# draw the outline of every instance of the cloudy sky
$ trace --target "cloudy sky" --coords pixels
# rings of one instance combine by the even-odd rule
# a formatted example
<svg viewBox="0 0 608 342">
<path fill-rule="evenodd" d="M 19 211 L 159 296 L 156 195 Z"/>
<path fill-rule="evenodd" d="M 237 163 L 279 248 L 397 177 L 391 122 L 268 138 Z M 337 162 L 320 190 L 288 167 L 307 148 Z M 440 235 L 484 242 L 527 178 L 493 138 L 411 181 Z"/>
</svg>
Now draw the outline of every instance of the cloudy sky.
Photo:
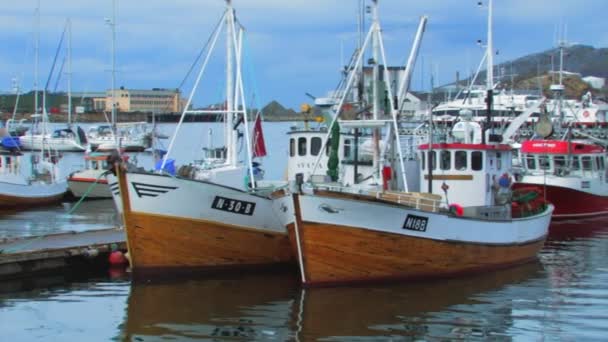
<svg viewBox="0 0 608 342">
<path fill-rule="evenodd" d="M 233 0 L 237 15 L 247 30 L 245 61 L 246 88 L 256 93 L 256 102 L 263 105 L 273 99 L 293 108 L 308 100 L 306 92 L 320 96 L 334 88 L 339 79 L 339 68 L 352 51 L 356 40 L 358 0 Z M 175 88 L 179 86 L 199 51 L 208 38 L 223 12 L 225 4 L 222 0 L 117 0 L 117 84 L 130 88 Z M 429 19 L 412 85 L 414 89 L 428 88 L 431 69 L 436 75 L 436 84 L 452 82 L 457 70 L 464 74 L 477 67 L 483 51 L 475 42 L 479 39 L 485 40 L 487 11 L 478 7 L 476 0 L 380 0 L 380 17 L 384 32 L 387 57 L 391 65 L 402 65 L 406 60 L 420 16 L 428 15 Z M 494 4 L 495 14 L 495 46 L 500 52 L 497 63 L 556 46 L 556 32 L 564 31 L 568 42 L 608 47 L 608 23 L 603 19 L 608 11 L 608 0 L 496 0 Z M 112 16 L 112 0 L 41 0 L 40 63 L 39 83 L 42 87 L 47 81 L 53 59 L 66 19 L 72 20 L 73 91 L 102 91 L 110 87 L 110 55 L 111 29 L 103 20 Z M 0 17 L 0 31 L 3 38 L 0 53 L 0 91 L 10 91 L 14 77 L 19 77 L 23 90 L 33 88 L 35 12 L 37 0 L 4 1 Z M 196 106 L 217 102 L 222 98 L 223 88 L 221 57 L 223 52 L 220 48 L 211 62 L 209 71 L 203 79 L 204 85 L 194 98 Z M 66 89 L 66 74 L 58 81 L 51 79 L 49 89 Z M 189 93 L 192 82 L 187 82 L 181 91 Z M 58 64 L 64 59 L 62 51 Z"/>
</svg>

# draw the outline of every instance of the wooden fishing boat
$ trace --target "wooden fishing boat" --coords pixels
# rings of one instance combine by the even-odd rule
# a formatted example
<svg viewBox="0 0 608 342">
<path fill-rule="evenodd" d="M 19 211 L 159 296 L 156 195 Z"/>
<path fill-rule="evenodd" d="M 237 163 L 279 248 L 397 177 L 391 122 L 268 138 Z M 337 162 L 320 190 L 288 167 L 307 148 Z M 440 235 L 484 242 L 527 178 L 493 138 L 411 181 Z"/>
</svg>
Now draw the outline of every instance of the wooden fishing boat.
<svg viewBox="0 0 608 342">
<path fill-rule="evenodd" d="M 374 120 L 362 120 L 361 126 L 375 129 L 374 182 L 367 184 L 351 184 L 349 180 L 340 179 L 339 174 L 331 169 L 331 158 L 336 156 L 339 146 L 332 144 L 328 166 L 331 179 L 320 183 L 311 178 L 308 182 L 298 181 L 298 192 L 293 194 L 295 221 L 289 228 L 294 237 L 302 281 L 307 286 L 315 286 L 409 278 L 447 277 L 507 267 L 535 259 L 546 238 L 553 208 L 535 193 L 513 193 L 511 189 L 511 148 L 475 122 L 464 122 L 454 131 L 442 137 L 441 143 L 433 143 L 433 138 L 441 132 L 429 132 L 429 143 L 419 146 L 421 183 L 426 184 L 421 193 L 388 190 L 388 181 L 400 167 L 406 185 L 404 165 L 387 162 L 390 155 L 403 155 L 398 134 L 389 134 L 395 141 L 391 143 L 397 151 L 379 148 L 380 124 L 384 124 L 385 133 L 397 125 L 396 105 L 390 104 L 392 120 L 381 120 L 376 96 L 372 105 Z M 374 1 L 372 26 L 359 55 L 355 67 L 348 70 L 357 70 L 370 36 L 374 37 L 382 52 L 374 51 L 374 56 L 386 56 L 382 47 L 376 0 Z M 345 91 L 328 130 L 332 132 L 331 141 L 336 141 L 339 134 L 335 124 L 346 96 Z M 374 83 L 379 83 L 378 70 L 374 70 Z M 387 84 L 391 84 L 389 75 L 385 70 L 384 79 Z M 413 66 L 408 62 L 406 78 Z M 424 17 L 418 32 L 424 31 Z M 388 99 L 394 98 L 388 87 Z M 488 101 L 488 113 L 491 113 L 491 101 Z M 491 84 L 487 96 L 492 97 Z M 353 84 L 351 75 L 347 84 Z"/>
<path fill-rule="evenodd" d="M 157 166 L 157 172 L 148 173 L 118 168 L 117 174 L 123 211 L 123 216 L 132 268 L 136 274 L 158 271 L 165 273 L 172 271 L 177 272 L 185 270 L 261 267 L 289 264 L 295 261 L 287 236 L 286 221 L 290 216 L 288 209 L 290 199 L 284 190 L 261 189 L 253 159 L 266 149 L 255 143 L 262 138 L 261 131 L 254 129 L 254 147 L 250 148 L 247 112 L 240 69 L 233 76 L 232 67 L 227 67 L 227 98 L 225 110 L 214 111 L 212 115 L 223 114 L 225 121 L 224 147 L 209 149 L 203 161 L 181 167 L 175 174 L 166 168 L 170 161 L 169 156 L 180 127 L 180 123 L 170 142 L 167 153 Z M 225 18 L 228 45 L 227 64 L 231 66 L 240 59 L 240 49 L 232 44 L 237 35 L 234 12 L 228 0 Z M 247 146 L 247 164 L 238 161 L 239 114 L 244 118 L 244 135 Z M 241 32 L 237 41 L 237 45 L 243 41 Z M 182 114 L 182 118 L 189 113 L 187 109 Z"/>
</svg>

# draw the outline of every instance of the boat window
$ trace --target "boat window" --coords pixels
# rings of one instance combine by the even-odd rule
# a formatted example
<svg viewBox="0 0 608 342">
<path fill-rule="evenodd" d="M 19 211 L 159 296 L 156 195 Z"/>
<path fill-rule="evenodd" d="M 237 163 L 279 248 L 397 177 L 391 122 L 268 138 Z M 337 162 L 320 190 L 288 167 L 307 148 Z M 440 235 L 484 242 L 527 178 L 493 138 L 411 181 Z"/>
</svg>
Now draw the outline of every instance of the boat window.
<svg viewBox="0 0 608 342">
<path fill-rule="evenodd" d="M 319 154 L 321 147 L 322 143 L 322 139 L 319 137 L 315 137 L 311 138 L 311 154 L 315 156 L 316 156 Z"/>
<path fill-rule="evenodd" d="M 467 152 L 465 151 L 456 151 L 455 154 L 455 168 L 458 170 L 466 170 L 467 168 Z"/>
<path fill-rule="evenodd" d="M 92 169 L 98 169 L 98 162 L 96 160 L 93 160 L 91 161 Z"/>
<path fill-rule="evenodd" d="M 475 171 L 479 171 L 483 169 L 483 153 L 479 151 L 473 151 L 471 155 L 471 161 L 472 169 Z"/>
<path fill-rule="evenodd" d="M 426 151 L 425 153 L 424 150 L 421 154 L 421 169 L 424 170 L 425 170 Z"/>
<path fill-rule="evenodd" d="M 604 170 L 605 168 L 604 158 L 605 157 L 601 156 L 596 158 L 598 158 L 598 166 L 599 170 Z"/>
<path fill-rule="evenodd" d="M 290 155 L 292 158 L 295 154 L 295 139 L 291 138 L 290 141 Z"/>
<path fill-rule="evenodd" d="M 550 170 L 551 166 L 549 157 L 546 155 L 543 155 L 539 156 L 539 169 L 544 170 Z"/>
<path fill-rule="evenodd" d="M 298 139 L 298 155 L 301 156 L 305 156 L 306 154 L 306 142 L 307 144 L 306 138 L 302 137 Z"/>
<path fill-rule="evenodd" d="M 565 169 L 566 165 L 565 157 L 563 156 L 558 155 L 553 158 L 554 163 L 554 167 L 555 171 L 559 173 L 561 172 Z"/>
<path fill-rule="evenodd" d="M 326 156 L 329 156 L 331 144 L 331 138 L 328 138 L 326 144 L 325 150 Z"/>
<path fill-rule="evenodd" d="M 344 158 L 346 159 L 351 157 L 351 140 L 349 139 L 345 139 L 344 142 Z"/>
<path fill-rule="evenodd" d="M 593 169 L 592 166 L 591 157 L 589 156 L 583 156 L 582 159 L 582 167 L 584 171 L 590 171 Z"/>
<path fill-rule="evenodd" d="M 526 162 L 525 164 L 527 169 L 531 170 L 535 170 L 536 168 L 536 163 L 535 159 L 533 155 L 525 155 L 524 157 Z"/>
<path fill-rule="evenodd" d="M 440 166 L 441 170 L 449 170 L 451 166 L 451 153 L 452 152 L 443 150 L 443 151 L 440 152 Z"/>
<path fill-rule="evenodd" d="M 496 166 L 497 170 L 501 170 L 502 168 L 502 156 L 500 152 L 497 152 L 496 155 Z"/>
<path fill-rule="evenodd" d="M 429 168 L 433 170 L 436 170 L 436 151 L 433 151 L 429 152 Z"/>
<path fill-rule="evenodd" d="M 580 170 L 579 156 L 573 156 L 571 163 L 571 169 L 574 170 Z"/>
</svg>

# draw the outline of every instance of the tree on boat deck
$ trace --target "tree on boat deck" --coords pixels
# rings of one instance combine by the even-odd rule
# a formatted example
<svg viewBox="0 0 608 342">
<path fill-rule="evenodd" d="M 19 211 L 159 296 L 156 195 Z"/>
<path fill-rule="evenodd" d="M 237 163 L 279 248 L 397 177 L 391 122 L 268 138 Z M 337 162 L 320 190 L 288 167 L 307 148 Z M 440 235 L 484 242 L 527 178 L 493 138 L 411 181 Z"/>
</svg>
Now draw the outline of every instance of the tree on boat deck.
<svg viewBox="0 0 608 342">
<path fill-rule="evenodd" d="M 336 121 L 332 127 L 331 133 L 330 144 L 330 151 L 327 166 L 328 167 L 327 174 L 334 182 L 338 180 L 338 165 L 339 163 L 338 152 L 340 140 L 340 130 L 339 125 Z"/>
</svg>

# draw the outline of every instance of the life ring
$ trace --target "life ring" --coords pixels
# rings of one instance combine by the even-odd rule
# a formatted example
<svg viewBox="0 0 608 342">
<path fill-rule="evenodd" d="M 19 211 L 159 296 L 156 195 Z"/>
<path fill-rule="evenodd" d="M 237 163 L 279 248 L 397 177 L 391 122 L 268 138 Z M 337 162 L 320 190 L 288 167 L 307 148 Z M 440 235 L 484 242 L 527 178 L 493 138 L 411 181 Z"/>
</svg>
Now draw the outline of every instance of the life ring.
<svg viewBox="0 0 608 342">
<path fill-rule="evenodd" d="M 583 113 L 583 117 L 586 118 L 588 118 L 590 115 L 589 111 L 585 110 Z"/>
</svg>

